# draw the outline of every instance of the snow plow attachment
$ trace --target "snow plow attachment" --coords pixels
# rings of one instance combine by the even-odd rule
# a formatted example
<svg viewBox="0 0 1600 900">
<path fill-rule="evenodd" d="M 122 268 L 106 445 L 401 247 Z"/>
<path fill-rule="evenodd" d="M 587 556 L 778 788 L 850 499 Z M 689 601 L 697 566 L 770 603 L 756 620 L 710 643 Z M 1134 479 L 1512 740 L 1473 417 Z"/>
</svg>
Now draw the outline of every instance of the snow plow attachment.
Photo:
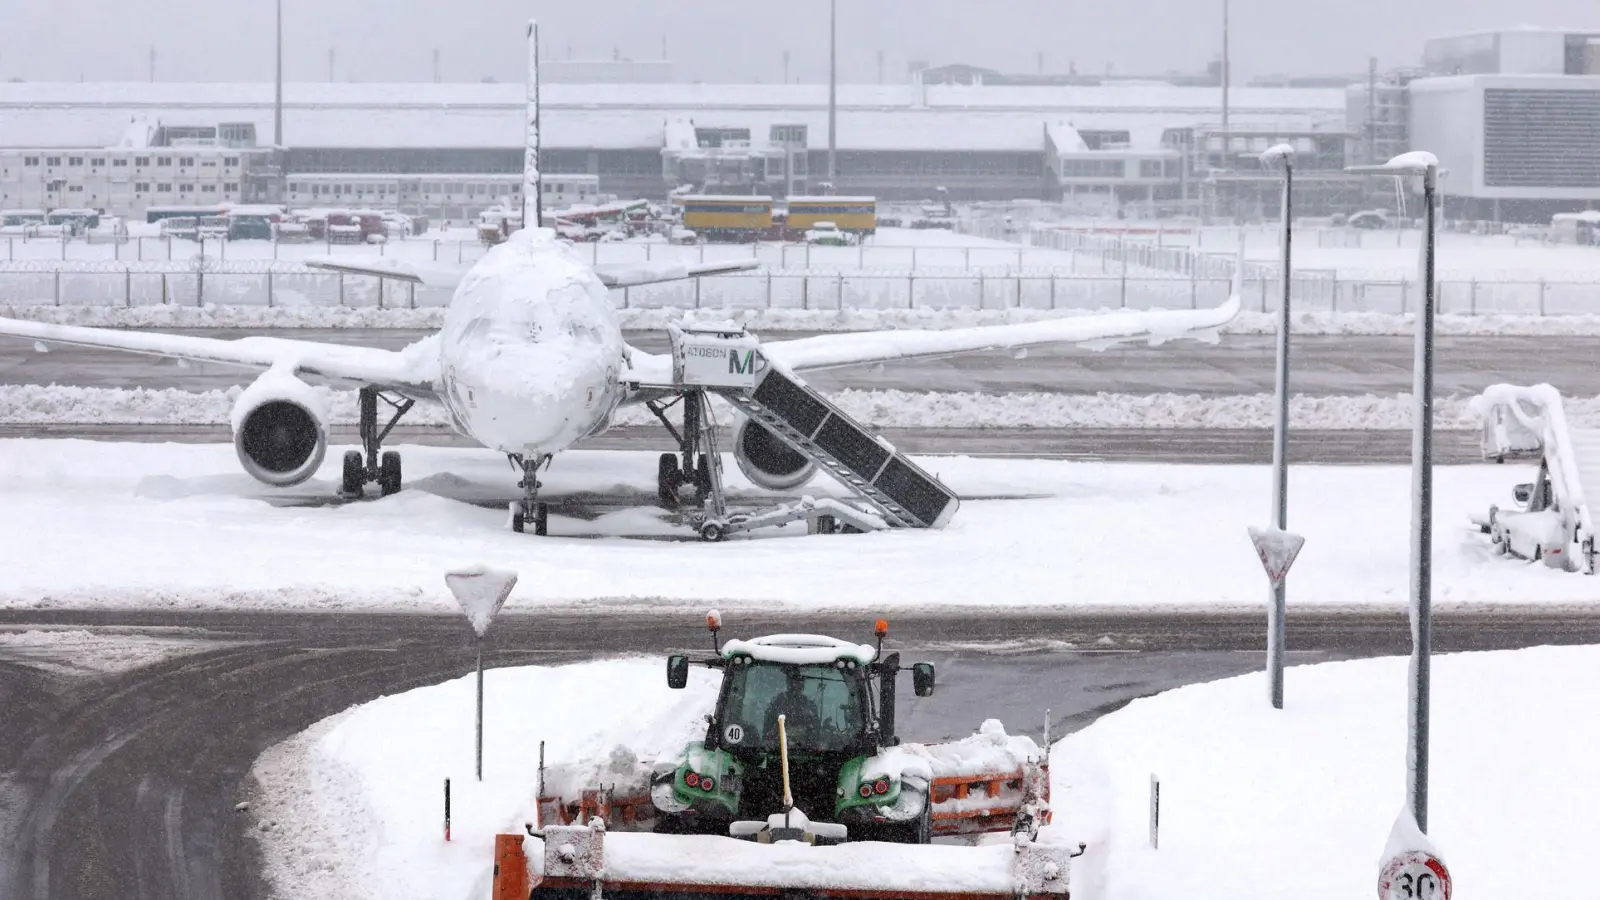
<svg viewBox="0 0 1600 900">
<path fill-rule="evenodd" d="M 862 842 L 820 847 L 794 840 L 767 844 L 703 835 L 667 835 L 608 832 L 598 819 L 587 825 L 550 826 L 538 836 L 498 835 L 493 900 L 685 900 L 689 898 L 810 900 L 1065 900 L 1070 897 L 1070 863 L 1084 848 L 1035 842 L 1020 834 L 1016 840 L 982 846 L 910 845 Z"/>
</svg>

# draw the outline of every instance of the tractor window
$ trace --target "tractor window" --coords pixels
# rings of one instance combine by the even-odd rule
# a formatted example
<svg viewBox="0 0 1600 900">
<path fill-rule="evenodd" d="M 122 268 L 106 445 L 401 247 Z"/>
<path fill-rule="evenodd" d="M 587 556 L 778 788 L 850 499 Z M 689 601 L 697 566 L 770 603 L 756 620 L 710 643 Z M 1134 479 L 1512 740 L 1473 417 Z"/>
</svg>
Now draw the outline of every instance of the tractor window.
<svg viewBox="0 0 1600 900">
<path fill-rule="evenodd" d="M 791 752 L 832 752 L 850 749 L 859 741 L 866 718 L 857 670 L 843 670 L 831 665 L 788 666 L 760 662 L 728 668 L 729 684 L 721 720 L 723 744 L 726 748 L 776 749 L 778 745 L 777 716 L 783 713 Z"/>
</svg>

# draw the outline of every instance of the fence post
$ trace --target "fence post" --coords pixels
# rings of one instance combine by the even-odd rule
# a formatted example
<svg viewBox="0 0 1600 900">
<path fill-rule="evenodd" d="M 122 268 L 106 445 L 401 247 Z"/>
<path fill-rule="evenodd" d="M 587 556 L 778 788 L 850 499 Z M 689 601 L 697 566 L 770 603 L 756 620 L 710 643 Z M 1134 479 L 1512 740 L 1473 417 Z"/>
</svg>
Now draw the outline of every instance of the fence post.
<svg viewBox="0 0 1600 900">
<path fill-rule="evenodd" d="M 1197 275 L 1192 275 L 1191 280 L 1191 309 L 1197 308 L 1197 299 L 1198 277 Z"/>
<path fill-rule="evenodd" d="M 1263 278 L 1258 278 L 1260 301 L 1260 309 L 1263 313 L 1267 312 L 1267 279 Z"/>
<path fill-rule="evenodd" d="M 384 308 L 385 279 L 381 277 L 377 279 L 378 289 L 378 299 L 377 308 L 381 310 Z"/>
<path fill-rule="evenodd" d="M 809 309 L 809 275 L 802 275 L 802 309 Z"/>
<path fill-rule="evenodd" d="M 407 282 L 408 298 L 408 306 L 411 310 L 416 308 L 415 297 L 415 282 Z"/>
<path fill-rule="evenodd" d="M 1016 288 L 1014 306 L 1016 308 L 1021 308 L 1022 292 L 1022 276 L 1019 267 L 1019 271 L 1016 280 Z"/>
<path fill-rule="evenodd" d="M 170 301 L 170 297 L 168 287 L 168 278 L 167 273 L 161 273 L 161 302 L 163 306 L 167 305 Z"/>
<path fill-rule="evenodd" d="M 694 278 L 694 286 L 695 308 L 699 309 L 701 305 L 701 284 L 703 279 L 699 278 Z"/>
<path fill-rule="evenodd" d="M 1055 310 L 1057 305 L 1056 294 L 1056 285 L 1057 279 L 1056 274 L 1053 270 L 1050 274 L 1050 309 Z"/>
<path fill-rule="evenodd" d="M 1542 277 L 1539 282 L 1538 306 L 1539 314 L 1542 318 L 1545 314 L 1545 310 L 1546 282 Z"/>
<path fill-rule="evenodd" d="M 1409 282 L 1402 278 L 1401 285 L 1401 298 L 1400 315 L 1406 314 L 1408 303 L 1408 288 Z"/>
<path fill-rule="evenodd" d="M 266 274 L 267 298 L 267 305 L 270 309 L 275 305 L 274 290 L 274 274 L 270 268 Z"/>
<path fill-rule="evenodd" d="M 842 272 L 837 275 L 836 295 L 837 301 L 837 307 L 842 309 L 844 304 L 843 291 L 843 281 L 844 277 Z"/>
<path fill-rule="evenodd" d="M 339 304 L 341 307 L 345 305 L 345 276 L 342 271 L 338 275 L 338 294 Z"/>
<path fill-rule="evenodd" d="M 1476 307 L 1478 284 L 1476 277 L 1470 280 L 1469 295 L 1469 315 L 1476 315 Z"/>
<path fill-rule="evenodd" d="M 59 270 L 54 273 L 54 283 L 53 292 L 55 305 L 59 307 L 61 304 L 61 274 Z"/>
<path fill-rule="evenodd" d="M 463 253 L 464 241 L 457 241 L 457 265 L 461 264 L 463 260 Z"/>
<path fill-rule="evenodd" d="M 623 308 L 625 309 L 629 308 L 631 301 L 631 288 L 625 285 L 623 289 L 624 293 L 624 297 Z"/>
<path fill-rule="evenodd" d="M 986 288 L 985 275 L 980 268 L 978 277 L 979 295 L 978 309 L 983 310 L 986 306 Z"/>
<path fill-rule="evenodd" d="M 773 308 L 772 279 L 772 274 L 770 269 L 765 272 L 765 293 L 766 307 L 769 309 Z"/>
<path fill-rule="evenodd" d="M 15 238 L 11 236 L 8 240 L 8 259 L 11 261 L 15 261 L 14 250 Z"/>
<path fill-rule="evenodd" d="M 204 270 L 203 267 L 196 271 L 197 281 L 197 307 L 203 307 L 204 303 Z"/>
<path fill-rule="evenodd" d="M 915 308 L 915 299 L 914 288 L 915 274 L 908 274 L 908 309 Z"/>
<path fill-rule="evenodd" d="M 432 240 L 432 261 L 436 263 L 438 262 L 439 239 Z"/>
<path fill-rule="evenodd" d="M 1126 308 L 1127 304 L 1127 267 L 1125 261 L 1121 268 L 1120 283 L 1120 303 L 1121 307 Z"/>
</svg>

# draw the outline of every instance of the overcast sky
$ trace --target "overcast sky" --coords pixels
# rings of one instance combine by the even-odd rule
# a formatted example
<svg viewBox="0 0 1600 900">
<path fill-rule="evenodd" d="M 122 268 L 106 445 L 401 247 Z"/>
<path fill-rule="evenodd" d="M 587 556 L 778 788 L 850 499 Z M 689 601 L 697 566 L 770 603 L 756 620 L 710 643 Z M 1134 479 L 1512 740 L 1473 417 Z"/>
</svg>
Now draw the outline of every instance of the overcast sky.
<svg viewBox="0 0 1600 900">
<path fill-rule="evenodd" d="M 522 79 L 521 26 L 530 17 L 539 18 L 546 52 L 557 57 L 609 58 L 614 50 L 634 59 L 660 59 L 664 39 L 681 81 L 781 81 L 783 50 L 791 52 L 790 80 L 826 80 L 828 4 L 823 0 L 426 0 L 284 0 L 287 80 L 326 80 L 328 48 L 336 47 L 338 80 L 431 80 L 433 48 L 441 50 L 443 78 L 447 80 Z M 904 81 L 907 59 L 967 63 L 1009 71 L 1035 71 L 1040 50 L 1047 71 L 1103 72 L 1109 63 L 1117 73 L 1196 71 L 1220 51 L 1222 0 L 842 0 L 839 15 L 840 76 L 842 81 L 875 82 L 878 52 L 884 52 L 886 81 Z M 0 77 L 33 80 L 145 80 L 150 46 L 156 47 L 158 80 L 271 80 L 273 0 L 0 0 Z M 1583 0 L 1231 0 L 1235 80 L 1266 73 L 1362 72 L 1373 54 L 1383 66 L 1415 64 L 1426 36 L 1525 24 L 1600 30 L 1600 2 Z"/>
</svg>

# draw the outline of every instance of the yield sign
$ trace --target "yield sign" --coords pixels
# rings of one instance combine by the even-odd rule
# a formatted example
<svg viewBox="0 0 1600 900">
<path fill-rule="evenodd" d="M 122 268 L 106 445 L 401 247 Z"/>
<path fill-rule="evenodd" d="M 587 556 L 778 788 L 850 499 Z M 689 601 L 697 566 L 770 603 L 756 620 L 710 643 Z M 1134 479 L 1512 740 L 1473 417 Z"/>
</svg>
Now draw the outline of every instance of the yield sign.
<svg viewBox="0 0 1600 900">
<path fill-rule="evenodd" d="M 484 636 L 493 618 L 501 608 L 517 582 L 517 573 L 480 565 L 449 571 L 445 576 L 447 585 L 465 614 L 478 637 Z"/>
<path fill-rule="evenodd" d="M 1271 527 L 1261 528 L 1248 527 L 1249 535 L 1257 551 L 1269 580 L 1274 588 L 1280 586 L 1305 542 L 1304 536 Z"/>
</svg>

